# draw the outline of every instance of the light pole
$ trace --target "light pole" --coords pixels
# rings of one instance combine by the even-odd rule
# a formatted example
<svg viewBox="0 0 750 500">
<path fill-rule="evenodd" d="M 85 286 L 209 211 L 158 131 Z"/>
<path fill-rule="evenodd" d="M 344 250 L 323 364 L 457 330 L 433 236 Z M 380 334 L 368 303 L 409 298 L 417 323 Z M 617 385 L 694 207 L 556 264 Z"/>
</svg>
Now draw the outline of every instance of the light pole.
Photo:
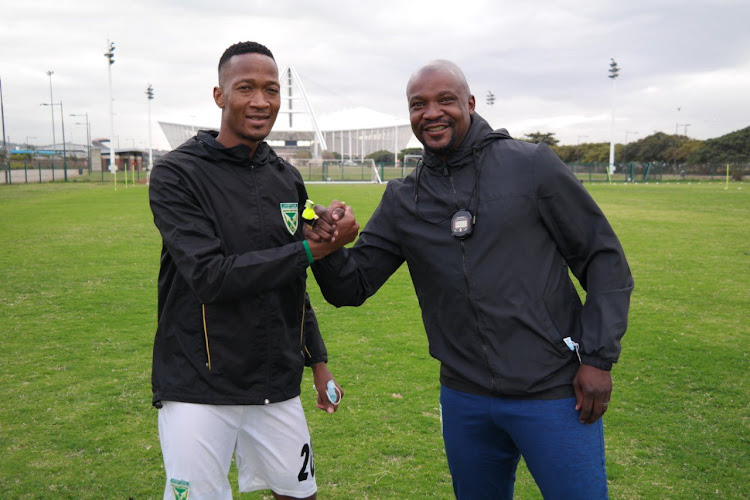
<svg viewBox="0 0 750 500">
<path fill-rule="evenodd" d="M 4 104 L 2 90 L 2 84 L 0 78 L 0 114 L 2 126 L 2 136 L 3 146 L 2 155 L 0 155 L 0 170 L 2 169 L 4 160 L 8 155 L 6 139 L 5 131 L 4 110 Z M 8 167 L 6 170 L 6 183 L 11 183 L 12 179 L 10 169 L 10 165 L 8 162 Z"/>
<path fill-rule="evenodd" d="M 625 144 L 629 143 L 628 142 L 628 136 L 629 134 L 633 134 L 635 135 L 639 133 L 636 131 L 627 131 L 626 129 L 625 138 Z"/>
<path fill-rule="evenodd" d="M 35 139 L 39 137 L 33 136 L 26 136 L 26 140 L 25 145 L 26 143 L 26 149 L 29 150 L 31 149 L 30 139 Z"/>
<path fill-rule="evenodd" d="M 112 87 L 112 77 L 111 70 L 114 63 L 114 57 L 115 43 L 108 40 L 108 50 L 104 54 L 108 61 L 108 75 L 109 97 L 110 127 L 110 138 L 109 142 L 110 150 L 110 164 L 109 169 L 114 175 L 115 190 L 117 189 L 116 174 L 117 169 L 114 150 L 114 121 Z"/>
<path fill-rule="evenodd" d="M 85 121 L 87 142 L 87 162 L 88 166 L 89 174 L 91 174 L 91 147 L 90 126 L 88 116 L 88 112 L 83 114 L 71 114 L 70 117 L 85 117 Z M 82 123 L 77 123 L 75 124 L 79 125 Z"/>
<path fill-rule="evenodd" d="M 41 106 L 49 106 L 53 109 L 54 105 L 59 105 L 61 109 L 60 113 L 61 119 L 62 136 L 63 144 L 63 157 L 64 179 L 66 183 L 68 181 L 67 172 L 67 157 L 66 144 L 64 122 L 64 114 L 62 101 L 57 103 L 42 103 Z"/>
<path fill-rule="evenodd" d="M 149 156 L 147 169 L 147 173 L 146 184 L 149 185 L 150 183 L 150 173 L 153 167 L 153 153 L 152 146 L 151 123 L 151 102 L 154 98 L 153 87 L 149 83 L 146 92 L 147 97 L 148 119 L 148 144 Z"/>
<path fill-rule="evenodd" d="M 54 154 L 56 150 L 56 138 L 55 134 L 54 111 L 54 106 L 50 106 L 51 111 L 52 125 L 52 147 L 53 153 L 52 157 L 54 158 Z M 45 73 L 49 76 L 50 88 L 50 103 L 54 102 L 53 98 L 52 87 L 52 76 L 54 72 L 50 70 Z"/>
<path fill-rule="evenodd" d="M 616 92 L 616 79 L 619 75 L 619 68 L 614 58 L 611 58 L 609 73 L 609 77 L 612 81 L 612 87 L 613 91 L 612 104 L 611 133 L 610 149 L 608 177 L 614 173 L 615 147 L 615 114 Z"/>
</svg>

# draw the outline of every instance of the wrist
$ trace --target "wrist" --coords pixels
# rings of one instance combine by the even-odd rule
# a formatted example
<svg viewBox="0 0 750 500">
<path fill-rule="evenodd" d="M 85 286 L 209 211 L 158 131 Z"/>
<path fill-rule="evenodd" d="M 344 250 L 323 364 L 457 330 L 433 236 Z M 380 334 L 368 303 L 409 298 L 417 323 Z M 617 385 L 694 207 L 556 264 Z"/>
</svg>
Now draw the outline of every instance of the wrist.
<svg viewBox="0 0 750 500">
<path fill-rule="evenodd" d="M 310 251 L 308 255 L 308 261 L 311 257 L 313 262 L 321 259 L 325 257 L 333 251 L 330 244 L 326 243 L 316 242 L 308 239 L 303 241 L 307 243 L 306 244 Z"/>
<path fill-rule="evenodd" d="M 308 240 L 303 240 L 302 243 L 306 256 L 307 256 L 308 264 L 312 264 L 315 260 L 311 249 Z"/>
<path fill-rule="evenodd" d="M 317 378 L 321 376 L 329 376 L 330 372 L 325 361 L 321 361 L 311 365 L 311 369 L 314 377 Z"/>
</svg>

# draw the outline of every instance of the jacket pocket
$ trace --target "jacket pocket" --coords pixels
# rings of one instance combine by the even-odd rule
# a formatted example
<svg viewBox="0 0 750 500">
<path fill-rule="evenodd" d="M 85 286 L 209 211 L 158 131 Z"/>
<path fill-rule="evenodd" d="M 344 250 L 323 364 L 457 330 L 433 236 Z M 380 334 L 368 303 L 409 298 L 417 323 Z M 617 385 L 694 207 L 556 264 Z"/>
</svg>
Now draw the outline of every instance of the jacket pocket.
<svg viewBox="0 0 750 500">
<path fill-rule="evenodd" d="M 570 353 L 571 351 L 569 346 L 564 339 L 569 339 L 576 343 L 580 342 L 581 334 L 581 326 L 580 315 L 582 306 L 575 289 L 571 286 L 572 290 L 562 291 L 552 295 L 546 295 L 541 300 L 547 322 L 551 327 L 551 331 L 555 333 L 553 341 L 563 352 Z"/>
<path fill-rule="evenodd" d="M 538 334 L 545 339 L 558 354 L 563 355 L 569 355 L 571 351 L 563 339 L 570 335 L 563 335 L 563 332 L 555 322 L 552 315 L 550 313 L 546 298 L 542 298 L 535 301 L 534 305 L 535 313 L 539 322 L 539 327 Z"/>
</svg>

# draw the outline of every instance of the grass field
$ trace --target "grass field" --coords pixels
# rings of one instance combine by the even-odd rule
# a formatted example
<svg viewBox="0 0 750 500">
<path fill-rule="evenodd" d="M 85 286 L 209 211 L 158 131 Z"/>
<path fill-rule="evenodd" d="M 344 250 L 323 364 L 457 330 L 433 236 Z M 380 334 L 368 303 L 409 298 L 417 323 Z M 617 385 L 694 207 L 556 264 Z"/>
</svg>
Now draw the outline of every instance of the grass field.
<svg viewBox="0 0 750 500">
<path fill-rule="evenodd" d="M 156 280 L 161 241 L 152 223 L 144 185 L 114 190 L 111 183 L 0 186 L 0 398 L 0 498 L 160 498 L 164 482 L 156 425 L 157 412 L 150 405 L 150 360 L 156 317 Z M 587 185 L 620 236 L 637 283 L 621 358 L 613 372 L 615 391 L 605 421 L 611 498 L 750 498 L 750 422 L 748 381 L 750 348 L 750 185 L 699 184 Z M 313 437 L 320 498 L 453 498 L 441 439 L 438 406 L 438 364 L 428 354 L 417 302 L 404 267 L 362 308 L 336 310 L 323 301 L 311 276 L 310 291 L 330 353 L 330 368 L 347 392 L 343 405 L 333 417 L 315 410 L 311 378 L 307 373 L 301 391 Z M 335 197 L 352 204 L 362 224 L 372 214 L 384 187 L 375 185 L 310 185 L 310 197 L 322 204 Z M 526 469 L 520 467 L 515 498 L 536 499 L 541 497 Z M 235 495 L 236 498 L 261 499 L 264 493 Z"/>
</svg>

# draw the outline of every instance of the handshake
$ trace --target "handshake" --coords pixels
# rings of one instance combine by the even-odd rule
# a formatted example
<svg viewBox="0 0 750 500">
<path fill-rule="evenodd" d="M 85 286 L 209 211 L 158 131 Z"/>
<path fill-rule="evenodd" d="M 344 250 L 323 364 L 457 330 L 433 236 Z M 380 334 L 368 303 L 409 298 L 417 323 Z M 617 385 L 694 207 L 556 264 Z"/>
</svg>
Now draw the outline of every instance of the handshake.
<svg viewBox="0 0 750 500">
<path fill-rule="evenodd" d="M 340 201 L 333 200 L 328 208 L 318 205 L 314 205 L 315 218 L 304 220 L 303 229 L 303 234 L 308 243 L 314 260 L 318 260 L 323 258 L 347 244 L 355 240 L 359 231 L 359 225 L 356 221 L 351 207 Z"/>
</svg>

